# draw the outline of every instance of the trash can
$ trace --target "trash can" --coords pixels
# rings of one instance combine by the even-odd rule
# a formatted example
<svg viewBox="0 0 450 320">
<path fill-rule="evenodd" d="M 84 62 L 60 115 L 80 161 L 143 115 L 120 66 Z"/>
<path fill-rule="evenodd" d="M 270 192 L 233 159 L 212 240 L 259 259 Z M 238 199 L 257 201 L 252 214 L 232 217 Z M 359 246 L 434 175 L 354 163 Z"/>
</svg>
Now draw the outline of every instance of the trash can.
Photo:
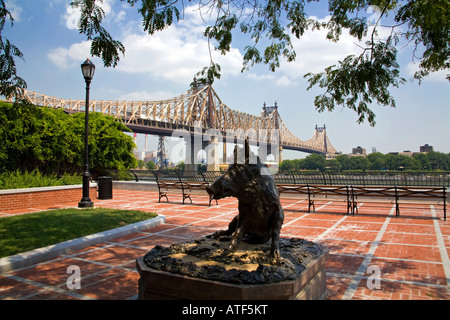
<svg viewBox="0 0 450 320">
<path fill-rule="evenodd" d="M 112 177 L 104 176 L 98 178 L 98 198 L 101 199 L 111 199 L 113 198 L 112 191 Z"/>
</svg>

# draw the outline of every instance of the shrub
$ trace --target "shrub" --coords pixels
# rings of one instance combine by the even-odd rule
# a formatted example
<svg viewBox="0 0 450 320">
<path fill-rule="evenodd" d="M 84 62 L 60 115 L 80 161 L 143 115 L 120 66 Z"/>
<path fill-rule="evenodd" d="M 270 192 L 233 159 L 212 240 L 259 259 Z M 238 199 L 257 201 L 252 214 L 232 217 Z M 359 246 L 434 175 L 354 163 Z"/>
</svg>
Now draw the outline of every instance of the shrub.
<svg viewBox="0 0 450 320">
<path fill-rule="evenodd" d="M 83 179 L 79 176 L 66 174 L 59 178 L 54 174 L 48 175 L 44 175 L 38 170 L 36 169 L 30 172 L 26 171 L 23 173 L 18 170 L 11 172 L 7 172 L 0 174 L 0 189 L 12 189 L 29 188 L 38 187 L 57 186 L 66 185 L 81 184 Z"/>
</svg>

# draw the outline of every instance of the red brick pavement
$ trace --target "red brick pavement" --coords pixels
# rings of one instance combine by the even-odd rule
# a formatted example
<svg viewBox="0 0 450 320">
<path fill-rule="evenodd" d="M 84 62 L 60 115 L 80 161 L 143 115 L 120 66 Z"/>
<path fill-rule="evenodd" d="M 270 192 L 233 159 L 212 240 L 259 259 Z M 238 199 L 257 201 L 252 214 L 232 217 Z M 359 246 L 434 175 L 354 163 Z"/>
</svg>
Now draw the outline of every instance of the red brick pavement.
<svg viewBox="0 0 450 320">
<path fill-rule="evenodd" d="M 441 219 L 442 208 L 422 204 L 402 207 L 401 216 L 396 218 L 391 204 L 360 204 L 359 214 L 355 216 L 345 215 L 346 209 L 342 203 L 322 201 L 316 203 L 316 213 L 307 213 L 307 203 L 303 200 L 281 198 L 286 215 L 281 236 L 303 238 L 321 243 L 329 248 L 330 256 L 326 264 L 327 276 L 328 299 L 334 300 L 345 299 L 450 299 L 449 283 L 450 223 Z M 207 197 L 193 196 L 193 204 L 183 205 L 174 198 L 168 203 L 158 203 L 157 192 L 114 190 L 114 197 L 110 200 L 94 200 L 97 207 L 132 209 L 156 212 L 166 217 L 166 224 L 117 238 L 53 259 L 0 275 L 0 299 L 28 300 L 27 299 L 137 299 L 137 284 L 139 276 L 135 268 L 135 259 L 143 255 L 156 245 L 167 245 L 205 235 L 225 227 L 237 212 L 237 201 L 232 198 L 220 200 L 218 205 L 207 206 Z M 81 288 L 68 289 L 67 282 L 70 275 L 67 271 L 68 266 L 79 266 L 81 274 Z M 24 210 L 19 210 L 0 213 L 0 217 L 44 210 L 48 208 L 31 208 Z M 70 203 L 59 207 L 70 207 L 77 204 Z"/>
</svg>

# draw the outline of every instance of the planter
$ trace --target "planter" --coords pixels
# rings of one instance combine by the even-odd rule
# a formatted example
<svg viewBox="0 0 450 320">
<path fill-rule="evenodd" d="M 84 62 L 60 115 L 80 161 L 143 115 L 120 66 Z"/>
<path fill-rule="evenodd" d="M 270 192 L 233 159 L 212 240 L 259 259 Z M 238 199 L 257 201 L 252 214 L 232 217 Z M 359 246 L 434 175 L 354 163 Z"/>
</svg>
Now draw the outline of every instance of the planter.
<svg viewBox="0 0 450 320">
<path fill-rule="evenodd" d="M 34 188 L 18 189 L 0 190 L 0 211 L 9 211 L 13 210 L 37 207 L 47 207 L 73 202 L 79 202 L 82 197 L 82 185 L 70 185 L 68 186 L 64 186 L 44 187 Z M 90 183 L 90 194 L 92 198 L 96 198 L 97 185 L 94 183 Z"/>
</svg>

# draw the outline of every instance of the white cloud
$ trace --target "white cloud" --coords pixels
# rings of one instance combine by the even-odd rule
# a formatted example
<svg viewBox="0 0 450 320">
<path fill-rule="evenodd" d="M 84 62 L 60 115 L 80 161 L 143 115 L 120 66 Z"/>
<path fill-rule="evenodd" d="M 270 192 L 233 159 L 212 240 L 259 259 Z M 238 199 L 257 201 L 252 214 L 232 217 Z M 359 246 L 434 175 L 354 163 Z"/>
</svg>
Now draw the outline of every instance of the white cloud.
<svg viewBox="0 0 450 320">
<path fill-rule="evenodd" d="M 273 73 L 267 74 L 257 74 L 253 72 L 249 71 L 250 72 L 246 73 L 246 78 L 251 80 L 262 81 L 271 81 L 275 79 L 275 75 Z"/>
<path fill-rule="evenodd" d="M 371 33 L 371 28 L 369 28 L 368 36 L 360 42 L 355 38 L 349 35 L 348 31 L 344 30 L 338 42 L 334 42 L 327 40 L 326 36 L 328 31 L 325 29 L 311 31 L 309 30 L 299 39 L 292 37 L 293 46 L 296 53 L 296 61 L 290 62 L 281 59 L 280 67 L 276 72 L 275 84 L 283 87 L 299 85 L 299 81 L 305 74 L 310 72 L 315 73 L 321 72 L 327 67 L 336 64 L 347 56 L 353 54 L 357 55 L 361 54 L 362 50 L 359 46 L 363 47 Z M 378 38 L 384 38 L 389 35 L 386 28 L 378 27 Z M 318 22 L 324 22 L 328 21 L 329 17 L 326 17 Z"/>
<path fill-rule="evenodd" d="M 67 7 L 66 12 L 63 17 L 66 23 L 66 27 L 71 30 L 73 30 L 78 29 L 78 25 L 80 18 L 81 14 L 81 10 L 79 8 L 75 8 L 71 6 Z M 113 13 L 111 3 L 115 0 L 102 0 L 104 1 L 98 3 L 99 7 L 101 7 L 103 10 L 105 14 L 105 18 L 111 13 Z"/>
<path fill-rule="evenodd" d="M 194 6 L 185 9 L 184 19 L 177 24 L 170 27 L 151 36 L 144 33 L 130 33 L 124 38 L 123 43 L 126 49 L 126 54 L 116 69 L 129 73 L 145 73 L 178 83 L 187 83 L 191 82 L 195 74 L 205 66 L 209 65 L 210 59 L 207 40 L 201 35 L 205 27 L 204 22 Z M 242 56 L 238 49 L 233 48 L 226 56 L 220 55 L 220 53 L 212 51 L 213 60 L 221 65 L 222 71 L 222 75 L 233 74 L 239 74 L 242 67 Z"/>
<path fill-rule="evenodd" d="M 428 76 L 423 79 L 423 81 L 436 82 L 449 82 L 446 78 L 448 71 L 444 70 L 440 70 L 440 71 L 430 73 Z M 406 66 L 406 71 L 407 73 L 411 78 L 414 77 L 415 72 L 419 71 L 419 63 L 415 63 L 411 62 Z"/>
<path fill-rule="evenodd" d="M 201 17 L 196 6 L 186 8 L 184 18 L 179 23 L 152 35 L 123 28 L 123 38 L 119 40 L 124 44 L 126 51 L 118 65 L 117 70 L 132 74 L 147 74 L 151 77 L 156 77 L 176 83 L 185 84 L 190 82 L 195 74 L 205 66 L 209 65 L 210 58 L 207 40 L 202 36 L 205 26 L 205 19 L 209 19 L 209 15 Z M 276 85 L 285 87 L 298 85 L 304 74 L 311 72 L 317 73 L 343 59 L 350 54 L 361 54 L 361 49 L 356 45 L 357 39 L 351 36 L 344 29 L 339 42 L 335 43 L 326 39 L 327 30 L 306 31 L 300 39 L 292 38 L 294 49 L 297 54 L 296 60 L 290 63 L 282 60 L 280 67 L 275 73 L 270 73 L 267 69 L 262 73 L 253 69 L 244 75 L 249 79 L 255 81 L 261 81 L 272 80 Z M 77 63 L 87 55 L 87 43 L 83 42 L 67 48 L 58 48 L 49 54 L 49 58 L 60 66 L 70 65 L 70 59 L 76 59 Z M 221 65 L 223 76 L 240 74 L 243 56 L 238 49 L 234 48 L 224 56 L 213 50 L 213 60 Z M 104 11 L 118 22 L 125 20 L 125 11 L 121 10 L 118 14 L 114 14 L 111 4 L 113 0 L 104 0 Z M 380 27 L 380 36 L 384 36 L 384 30 Z M 69 16 L 76 17 L 76 13 L 72 12 Z M 322 21 L 327 21 L 330 17 L 325 17 Z M 81 55 L 81 46 L 85 49 Z M 68 18 L 67 21 L 76 21 Z M 68 8 L 68 12 L 74 9 Z"/>
<path fill-rule="evenodd" d="M 117 100 L 126 101 L 154 101 L 170 99 L 179 95 L 181 93 L 175 93 L 168 91 L 167 91 L 160 90 L 155 92 L 141 91 L 128 93 L 117 97 Z"/>
<path fill-rule="evenodd" d="M 275 82 L 275 84 L 279 86 L 286 87 L 291 86 L 293 82 L 289 77 L 285 76 L 280 76 Z"/>
<path fill-rule="evenodd" d="M 285 61 L 281 62 L 279 72 L 284 80 L 280 79 L 279 84 L 285 86 L 289 84 L 288 79 L 291 85 L 296 85 L 298 80 L 304 77 L 302 76 L 309 72 L 317 73 L 322 71 L 327 67 L 331 65 L 336 64 L 339 60 L 343 60 L 347 55 L 360 53 L 362 50 L 355 45 L 355 39 L 349 35 L 344 31 L 340 38 L 340 41 L 336 43 L 326 39 L 327 30 L 307 31 L 301 38 L 293 40 L 293 45 L 296 52 L 296 60 L 290 63 Z"/>
<path fill-rule="evenodd" d="M 183 28 L 172 27 L 168 29 L 150 36 L 145 34 L 132 34 L 126 37 L 123 42 L 126 49 L 126 54 L 116 69 L 129 73 L 147 73 L 168 80 L 179 83 L 185 83 L 190 82 L 195 74 L 205 66 L 209 64 L 209 53 L 207 41 L 199 35 L 195 36 L 191 34 L 188 30 Z M 221 56 L 217 52 L 213 52 L 213 60 L 221 65 L 223 74 L 236 74 L 240 72 L 242 60 L 240 52 L 236 49 L 232 49 L 226 56 Z"/>
<path fill-rule="evenodd" d="M 124 20 L 125 20 L 126 12 L 123 10 L 121 10 L 117 15 L 115 19 L 115 22 L 118 23 Z"/>
<path fill-rule="evenodd" d="M 91 41 L 84 41 L 82 42 L 71 45 L 68 49 L 60 47 L 50 51 L 47 56 L 53 63 L 59 67 L 63 68 L 67 68 L 72 67 L 76 64 L 78 64 L 82 61 L 90 56 L 90 49 Z"/>
<path fill-rule="evenodd" d="M 132 74 L 147 74 L 151 77 L 158 77 L 176 83 L 185 84 L 191 82 L 195 74 L 210 63 L 208 43 L 201 33 L 204 29 L 204 21 L 188 7 L 183 21 L 153 35 L 149 35 L 143 32 L 133 33 L 128 30 L 121 41 L 127 50 L 119 63 L 116 70 Z M 89 53 L 89 42 L 84 42 L 72 45 L 68 48 L 58 48 L 50 52 L 48 56 L 55 64 L 61 67 L 71 66 L 76 61 L 77 63 Z M 225 56 L 213 51 L 213 60 L 221 65 L 223 77 L 230 74 L 239 74 L 242 67 L 242 56 L 238 49 L 233 49 Z M 67 8 L 67 25 L 73 27 L 76 20 L 77 14 L 72 8 Z M 119 13 L 115 18 L 121 20 L 125 13 Z"/>
<path fill-rule="evenodd" d="M 23 10 L 19 5 L 17 5 L 15 0 L 9 0 L 5 1 L 5 6 L 6 8 L 11 14 L 14 19 L 14 21 L 19 22 L 21 21 L 21 14 Z"/>
</svg>

